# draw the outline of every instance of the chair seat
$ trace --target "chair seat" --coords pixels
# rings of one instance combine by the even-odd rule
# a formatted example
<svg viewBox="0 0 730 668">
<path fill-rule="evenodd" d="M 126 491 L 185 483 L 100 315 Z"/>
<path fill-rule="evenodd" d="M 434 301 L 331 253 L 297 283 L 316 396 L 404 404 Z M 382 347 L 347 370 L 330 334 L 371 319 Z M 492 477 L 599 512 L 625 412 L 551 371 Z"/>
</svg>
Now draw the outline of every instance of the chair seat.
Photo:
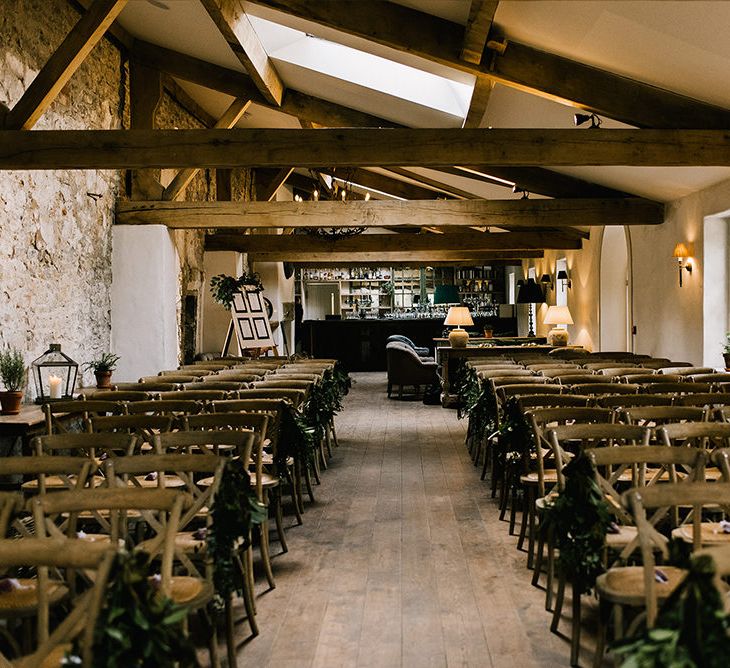
<svg viewBox="0 0 730 668">
<path fill-rule="evenodd" d="M 642 607 L 645 603 L 644 570 L 641 566 L 611 568 L 596 579 L 596 588 L 600 595 L 611 602 L 637 607 Z M 660 566 L 661 571 L 669 578 L 667 582 L 656 582 L 656 593 L 659 601 L 665 600 L 683 580 L 687 573 L 685 569 L 669 566 Z"/>
<path fill-rule="evenodd" d="M 129 480 L 129 487 L 153 488 L 157 488 L 159 485 L 157 478 L 151 479 L 147 479 L 143 476 L 137 476 L 135 481 Z M 165 474 L 165 488 L 176 489 L 181 488 L 186 486 L 186 484 L 179 476 L 172 474 Z"/>
<path fill-rule="evenodd" d="M 702 522 L 700 530 L 700 538 L 702 546 L 708 546 L 730 544 L 730 533 L 725 533 L 720 526 L 720 524 L 715 522 Z M 691 525 L 677 527 L 672 532 L 672 537 L 691 544 L 693 541 L 693 530 Z"/>
<path fill-rule="evenodd" d="M 187 553 L 204 554 L 206 550 L 206 540 L 204 539 L 195 538 L 196 531 L 186 531 L 184 532 L 178 532 L 175 538 L 175 548 Z"/>
<path fill-rule="evenodd" d="M 171 579 L 169 597 L 177 604 L 192 608 L 197 608 L 212 600 L 214 593 L 213 584 L 201 579 L 191 576 L 173 576 Z"/>
<path fill-rule="evenodd" d="M 35 615 L 38 607 L 38 580 L 29 578 L 18 578 L 19 588 L 0 592 L 0 616 L 4 617 L 13 616 L 22 616 Z M 67 587 L 61 582 L 51 580 L 48 585 L 48 599 L 50 605 L 54 605 L 61 601 L 68 593 Z"/>
<path fill-rule="evenodd" d="M 637 530 L 636 526 L 618 525 L 618 533 L 607 532 L 606 537 L 606 545 L 612 549 L 619 549 L 631 543 L 637 536 Z"/>
<path fill-rule="evenodd" d="M 531 472 L 520 476 L 520 483 L 528 485 L 534 485 L 538 484 L 538 471 L 533 471 Z M 558 480 L 557 473 L 554 469 L 549 469 L 544 472 L 543 479 L 545 483 L 551 483 L 555 484 Z"/>
</svg>

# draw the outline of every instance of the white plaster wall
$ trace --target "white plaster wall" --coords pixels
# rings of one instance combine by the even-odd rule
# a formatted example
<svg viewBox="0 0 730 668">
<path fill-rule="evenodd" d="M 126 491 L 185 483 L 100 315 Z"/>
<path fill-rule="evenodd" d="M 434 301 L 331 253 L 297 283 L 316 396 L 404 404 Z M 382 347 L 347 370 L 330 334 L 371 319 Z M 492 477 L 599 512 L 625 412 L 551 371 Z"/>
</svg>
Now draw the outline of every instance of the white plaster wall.
<svg viewBox="0 0 730 668">
<path fill-rule="evenodd" d="M 113 227 L 111 310 L 111 349 L 121 357 L 114 379 L 120 382 L 134 381 L 142 376 L 155 374 L 163 369 L 174 369 L 179 365 L 179 351 L 177 305 L 179 289 L 179 262 L 176 247 L 166 226 L 134 226 L 118 225 Z"/>
<path fill-rule="evenodd" d="M 600 262 L 600 316 L 599 320 L 600 334 L 600 351 L 627 351 L 629 347 L 628 335 L 629 319 L 627 314 L 628 300 L 628 266 L 629 260 L 626 234 L 624 226 L 612 226 L 604 228 L 601 245 Z"/>
<path fill-rule="evenodd" d="M 228 251 L 216 251 L 204 253 L 204 266 L 202 318 L 202 351 L 220 354 L 225 341 L 225 337 L 231 320 L 229 311 L 213 300 L 210 290 L 210 279 L 219 274 L 224 274 L 236 277 L 242 275 L 242 255 L 236 252 Z M 234 355 L 237 351 L 235 340 L 229 352 Z"/>
<path fill-rule="evenodd" d="M 272 302 L 273 310 L 272 321 L 279 321 L 280 325 L 273 331 L 273 338 L 280 355 L 286 354 L 282 336 L 283 323 L 280 322 L 284 312 L 283 302 L 294 302 L 294 278 L 287 279 L 284 275 L 282 262 L 260 262 L 255 264 L 254 270 L 260 275 L 264 288 L 264 295 Z M 293 354 L 293 323 L 286 323 L 286 336 L 289 353 Z"/>
<path fill-rule="evenodd" d="M 703 356 L 702 365 L 724 368 L 722 349 L 728 325 L 728 221 L 721 217 L 712 217 L 705 220 L 703 246 L 704 259 L 703 266 L 705 276 L 703 300 L 704 319 Z"/>
</svg>

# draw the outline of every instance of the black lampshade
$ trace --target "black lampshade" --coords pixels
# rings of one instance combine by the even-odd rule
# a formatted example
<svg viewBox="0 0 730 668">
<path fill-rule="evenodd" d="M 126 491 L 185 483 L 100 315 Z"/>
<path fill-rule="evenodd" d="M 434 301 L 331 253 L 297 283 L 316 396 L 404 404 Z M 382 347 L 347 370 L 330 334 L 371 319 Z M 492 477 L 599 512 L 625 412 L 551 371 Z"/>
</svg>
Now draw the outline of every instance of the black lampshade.
<svg viewBox="0 0 730 668">
<path fill-rule="evenodd" d="M 536 304 L 545 302 L 545 296 L 543 291 L 533 278 L 528 278 L 526 282 L 520 288 L 517 295 L 516 303 L 531 303 Z"/>
<path fill-rule="evenodd" d="M 568 280 L 568 275 L 566 270 L 559 270 L 557 274 L 557 280 Z"/>
</svg>

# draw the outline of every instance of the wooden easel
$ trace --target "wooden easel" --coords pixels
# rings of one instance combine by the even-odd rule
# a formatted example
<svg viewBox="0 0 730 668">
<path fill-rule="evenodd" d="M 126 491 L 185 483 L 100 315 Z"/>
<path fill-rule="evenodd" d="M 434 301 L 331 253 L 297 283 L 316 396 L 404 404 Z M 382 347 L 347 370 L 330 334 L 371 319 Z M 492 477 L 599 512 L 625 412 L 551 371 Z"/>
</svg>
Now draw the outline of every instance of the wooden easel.
<svg viewBox="0 0 730 668">
<path fill-rule="evenodd" d="M 221 357 L 227 357 L 229 353 L 229 349 L 234 338 L 235 331 L 234 330 L 234 324 L 233 319 L 231 319 L 221 353 Z M 266 356 L 269 350 L 273 350 L 274 356 L 278 356 L 278 348 L 275 344 L 273 347 L 269 347 L 263 348 L 265 354 L 260 356 Z M 236 345 L 238 349 L 238 356 L 242 356 L 242 351 L 236 338 Z"/>
</svg>

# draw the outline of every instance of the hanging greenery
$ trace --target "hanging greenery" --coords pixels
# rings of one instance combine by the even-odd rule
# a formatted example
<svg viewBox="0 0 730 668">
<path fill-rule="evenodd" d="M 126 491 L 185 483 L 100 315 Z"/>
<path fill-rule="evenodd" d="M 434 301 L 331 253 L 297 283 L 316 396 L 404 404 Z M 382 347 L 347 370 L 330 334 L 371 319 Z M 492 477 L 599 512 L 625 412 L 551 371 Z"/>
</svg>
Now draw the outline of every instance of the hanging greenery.
<svg viewBox="0 0 730 668">
<path fill-rule="evenodd" d="M 497 456 L 502 466 L 514 466 L 526 470 L 525 458 L 534 446 L 534 439 L 531 428 L 527 421 L 521 408 L 517 397 L 511 397 L 505 402 L 499 428 L 496 433 L 497 437 Z M 508 477 L 512 483 L 519 479 L 515 476 Z"/>
<path fill-rule="evenodd" d="M 165 668 L 198 666 L 194 648 L 188 637 L 181 631 L 181 624 L 189 612 L 185 607 L 176 605 L 172 600 L 162 595 L 151 572 L 149 555 L 143 551 L 121 552 L 115 557 L 107 587 L 106 600 L 95 627 L 93 646 L 93 668 L 117 668 L 121 666 L 132 668 Z"/>
<path fill-rule="evenodd" d="M 545 520 L 554 532 L 556 546 L 559 551 L 557 566 L 559 570 L 572 583 L 574 594 L 590 593 L 598 576 L 605 571 L 602 556 L 605 543 L 605 537 L 612 520 L 610 510 L 602 492 L 596 482 L 593 463 L 581 452 L 564 468 L 565 488 L 552 503 L 545 508 Z"/>
<path fill-rule="evenodd" d="M 289 402 L 283 402 L 276 457 L 277 470 L 282 473 L 286 470 L 286 461 L 290 456 L 307 465 L 314 461 L 315 449 L 314 428 L 309 427 L 303 418 Z"/>
<path fill-rule="evenodd" d="M 234 592 L 243 593 L 243 583 L 236 579 L 237 570 L 234 559 L 235 550 L 248 548 L 252 526 L 259 524 L 266 519 L 267 511 L 266 507 L 259 503 L 247 472 L 239 459 L 232 459 L 226 463 L 219 486 L 211 508 L 211 525 L 206 533 L 206 543 L 207 553 L 213 565 L 213 581 L 219 605 Z"/>
<path fill-rule="evenodd" d="M 661 608 L 653 629 L 645 629 L 636 636 L 619 642 L 612 647 L 613 652 L 622 659 L 621 668 L 726 668 L 730 654 L 730 616 L 725 613 L 722 598 L 715 584 L 715 572 L 713 563 L 709 555 L 701 555 L 691 560 L 686 566 L 689 570 L 688 575 L 669 597 Z"/>
<path fill-rule="evenodd" d="M 302 410 L 302 416 L 306 425 L 315 429 L 315 439 L 320 439 L 324 437 L 328 426 L 336 414 L 343 409 L 340 390 L 332 375 L 327 373 L 320 383 L 314 384 L 311 388 L 307 399 Z"/>
<path fill-rule="evenodd" d="M 341 398 L 348 394 L 352 384 L 352 380 L 341 362 L 335 362 L 334 368 L 331 373 L 333 382 L 335 383 L 339 392 Z"/>
<path fill-rule="evenodd" d="M 223 274 L 218 275 L 211 278 L 210 283 L 211 294 L 216 302 L 222 305 L 227 309 L 231 308 L 235 294 L 247 288 L 252 288 L 258 292 L 263 291 L 263 286 L 259 274 L 251 271 L 252 272 L 245 272 L 238 278 Z"/>
</svg>

